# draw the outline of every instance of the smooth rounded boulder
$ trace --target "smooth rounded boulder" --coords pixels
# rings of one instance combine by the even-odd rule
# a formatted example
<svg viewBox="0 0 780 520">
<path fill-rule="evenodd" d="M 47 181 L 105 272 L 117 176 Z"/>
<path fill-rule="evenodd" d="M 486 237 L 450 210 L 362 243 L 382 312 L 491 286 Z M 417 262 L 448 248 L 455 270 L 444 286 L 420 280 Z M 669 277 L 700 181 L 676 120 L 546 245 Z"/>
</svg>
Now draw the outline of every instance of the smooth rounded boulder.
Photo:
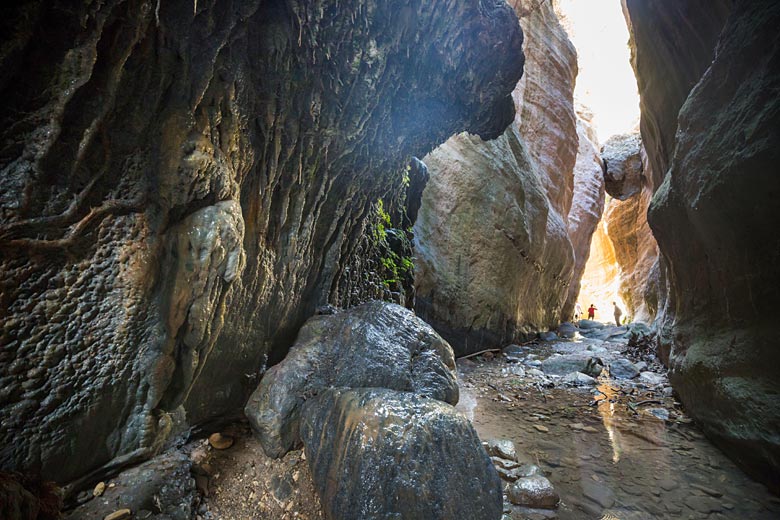
<svg viewBox="0 0 780 520">
<path fill-rule="evenodd" d="M 427 324 L 408 310 L 398 305 L 380 301 L 374 301 L 335 314 L 314 316 L 305 323 L 285 359 L 267 371 L 245 407 L 245 413 L 252 427 L 258 434 L 264 450 L 270 457 L 281 457 L 300 443 L 299 430 L 300 410 L 305 400 L 331 387 L 353 388 L 372 387 L 406 391 L 453 404 L 459 400 L 453 351 L 448 343 Z"/>
<path fill-rule="evenodd" d="M 470 422 L 448 404 L 412 393 L 383 389 L 331 389 L 304 403 L 300 431 L 316 488 L 326 516 L 329 520 L 358 520 L 381 519 L 408 520 L 440 520 L 461 518 L 472 520 L 499 520 L 503 510 L 501 481 Z"/>
</svg>

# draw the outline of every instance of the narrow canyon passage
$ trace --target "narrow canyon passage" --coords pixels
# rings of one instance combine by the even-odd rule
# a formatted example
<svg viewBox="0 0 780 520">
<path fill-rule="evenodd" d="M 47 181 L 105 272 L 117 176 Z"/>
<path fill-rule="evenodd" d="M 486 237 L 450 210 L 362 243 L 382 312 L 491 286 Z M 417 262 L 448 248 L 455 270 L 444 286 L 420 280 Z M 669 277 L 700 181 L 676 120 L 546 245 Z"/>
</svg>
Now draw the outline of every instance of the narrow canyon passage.
<svg viewBox="0 0 780 520">
<path fill-rule="evenodd" d="M 773 315 L 780 306 L 780 94 L 780 3 L 773 0 L 103 0 L 32 0 L 4 6 L 0 51 L 0 520 L 489 520 L 780 519 L 780 360 Z"/>
</svg>

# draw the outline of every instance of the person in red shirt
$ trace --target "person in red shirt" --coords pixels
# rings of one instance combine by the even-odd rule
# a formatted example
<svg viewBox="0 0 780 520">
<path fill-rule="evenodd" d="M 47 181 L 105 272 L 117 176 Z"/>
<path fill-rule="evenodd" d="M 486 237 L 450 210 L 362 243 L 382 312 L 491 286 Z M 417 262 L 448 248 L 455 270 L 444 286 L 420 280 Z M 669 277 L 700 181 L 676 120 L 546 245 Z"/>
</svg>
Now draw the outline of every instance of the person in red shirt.
<svg viewBox="0 0 780 520">
<path fill-rule="evenodd" d="M 588 309 L 588 318 L 589 320 L 593 320 L 595 317 L 595 312 L 597 309 L 592 303 Z"/>
</svg>

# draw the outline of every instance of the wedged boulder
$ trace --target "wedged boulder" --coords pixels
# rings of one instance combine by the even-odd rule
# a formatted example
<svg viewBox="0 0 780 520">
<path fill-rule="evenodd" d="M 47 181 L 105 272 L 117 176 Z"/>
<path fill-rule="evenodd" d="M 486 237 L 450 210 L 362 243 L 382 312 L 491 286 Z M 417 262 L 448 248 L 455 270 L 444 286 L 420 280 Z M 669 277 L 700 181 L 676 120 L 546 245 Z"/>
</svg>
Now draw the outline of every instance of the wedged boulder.
<svg viewBox="0 0 780 520">
<path fill-rule="evenodd" d="M 604 366 L 603 362 L 598 358 L 583 354 L 570 354 L 566 355 L 553 356 L 543 361 L 541 365 L 542 371 L 549 375 L 553 375 L 564 376 L 574 372 L 579 372 L 592 377 L 598 377 L 603 370 Z"/>
<path fill-rule="evenodd" d="M 266 453 L 272 457 L 280 457 L 299 443 L 300 408 L 305 400 L 331 387 L 359 388 L 374 387 L 405 391 L 453 404 L 459 400 L 454 357 L 451 347 L 428 325 L 408 310 L 396 304 L 374 301 L 336 314 L 315 316 L 306 322 L 285 359 L 267 371 L 245 408 L 245 413 L 260 439 Z"/>
<path fill-rule="evenodd" d="M 301 433 L 315 485 L 320 497 L 326 518 L 333 520 L 362 520 L 374 518 L 389 518 L 402 520 L 467 518 L 471 520 L 495 520 L 501 517 L 503 503 L 501 481 L 470 422 L 448 404 L 412 393 L 381 389 L 331 389 L 304 403 L 302 414 Z"/>
<path fill-rule="evenodd" d="M 603 161 L 605 170 L 605 190 L 611 197 L 621 200 L 625 200 L 640 192 L 645 182 L 643 175 L 643 163 L 641 153 L 642 142 L 639 132 L 616 135 L 607 140 L 601 150 L 601 157 Z"/>
</svg>

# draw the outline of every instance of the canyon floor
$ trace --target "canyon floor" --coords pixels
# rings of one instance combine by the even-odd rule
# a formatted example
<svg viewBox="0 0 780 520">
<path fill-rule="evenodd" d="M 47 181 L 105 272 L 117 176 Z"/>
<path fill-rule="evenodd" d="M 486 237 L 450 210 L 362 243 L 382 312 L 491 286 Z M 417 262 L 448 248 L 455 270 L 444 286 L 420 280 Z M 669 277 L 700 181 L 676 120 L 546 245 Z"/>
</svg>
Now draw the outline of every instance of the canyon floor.
<svg viewBox="0 0 780 520">
<path fill-rule="evenodd" d="M 519 462 L 536 465 L 555 488 L 561 500 L 556 510 L 533 509 L 516 506 L 505 499 L 505 520 L 558 518 L 565 519 L 635 520 L 669 518 L 698 519 L 780 519 L 780 500 L 748 477 L 705 438 L 676 401 L 660 364 L 643 345 L 629 342 L 631 328 L 601 325 L 587 337 L 576 331 L 573 338 L 530 343 L 457 361 L 461 395 L 457 408 L 471 420 L 482 440 L 501 439 L 513 441 Z M 296 449 L 277 461 L 267 457 L 246 424 L 234 424 L 221 432 L 233 442 L 225 449 L 217 449 L 206 439 L 190 442 L 175 450 L 176 456 L 148 463 L 160 480 L 171 480 L 162 491 L 137 492 L 138 481 L 145 479 L 143 470 L 105 483 L 103 494 L 72 512 L 70 519 L 98 519 L 127 506 L 136 518 L 195 518 L 199 520 L 245 520 L 278 519 L 321 520 L 323 516 L 303 451 Z M 545 373 L 550 361 L 579 357 L 599 359 L 606 368 L 595 380 L 574 381 Z M 627 359 L 644 371 L 640 378 L 619 372 L 617 367 Z M 191 472 L 176 471 L 170 460 L 186 460 Z M 189 493 L 181 490 L 194 484 L 196 489 Z M 182 507 L 159 507 L 177 503 Z"/>
</svg>

